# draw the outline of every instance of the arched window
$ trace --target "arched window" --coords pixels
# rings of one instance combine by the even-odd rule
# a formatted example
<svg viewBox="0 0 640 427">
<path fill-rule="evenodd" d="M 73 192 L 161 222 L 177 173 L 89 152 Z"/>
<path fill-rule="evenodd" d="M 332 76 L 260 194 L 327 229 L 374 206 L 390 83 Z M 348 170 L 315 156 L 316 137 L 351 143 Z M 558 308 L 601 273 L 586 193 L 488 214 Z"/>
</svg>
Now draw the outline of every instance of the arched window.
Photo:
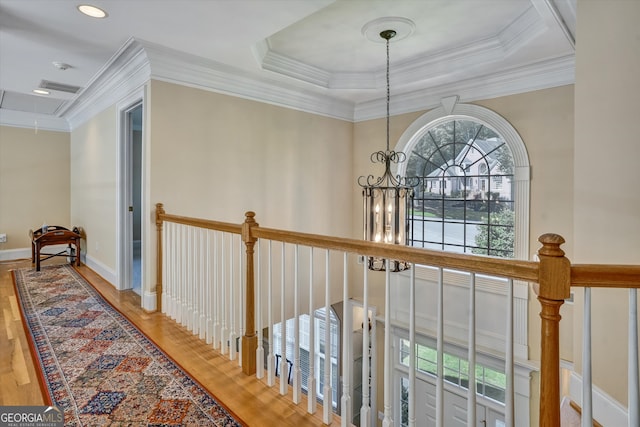
<svg viewBox="0 0 640 427">
<path fill-rule="evenodd" d="M 419 184 L 415 187 L 412 215 L 409 216 L 410 244 L 418 247 L 513 258 L 528 258 L 529 162 L 524 144 L 518 134 L 504 118 L 485 108 L 468 104 L 458 104 L 456 98 L 443 99 L 443 105 L 418 118 L 401 137 L 396 150 L 406 152 L 407 161 L 399 165 L 398 174 L 408 177 L 417 177 Z"/>
</svg>

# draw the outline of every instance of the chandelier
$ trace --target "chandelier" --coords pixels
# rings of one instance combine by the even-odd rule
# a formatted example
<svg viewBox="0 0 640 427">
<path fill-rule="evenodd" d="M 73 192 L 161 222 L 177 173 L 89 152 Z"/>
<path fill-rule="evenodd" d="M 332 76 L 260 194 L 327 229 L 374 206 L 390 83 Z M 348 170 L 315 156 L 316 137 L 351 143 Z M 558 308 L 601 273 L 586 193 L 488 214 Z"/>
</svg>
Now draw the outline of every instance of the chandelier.
<svg viewBox="0 0 640 427">
<path fill-rule="evenodd" d="M 404 245 L 408 244 L 409 224 L 407 220 L 407 215 L 410 210 L 413 198 L 413 191 L 404 178 L 398 175 L 394 176 L 391 171 L 391 163 L 400 163 L 406 160 L 406 153 L 390 150 L 389 146 L 390 132 L 390 108 L 389 47 L 390 41 L 397 33 L 393 30 L 385 30 L 380 33 L 380 37 L 386 40 L 386 82 L 387 86 L 386 105 L 386 150 L 372 153 L 370 158 L 373 163 L 382 163 L 386 166 L 383 175 L 377 178 L 372 175 L 358 177 L 358 184 L 362 187 L 364 224 L 364 240 L 390 244 Z M 406 261 L 388 260 L 378 257 L 369 257 L 367 261 L 369 270 L 384 271 L 388 267 L 390 271 L 397 272 L 409 269 L 410 265 Z"/>
</svg>

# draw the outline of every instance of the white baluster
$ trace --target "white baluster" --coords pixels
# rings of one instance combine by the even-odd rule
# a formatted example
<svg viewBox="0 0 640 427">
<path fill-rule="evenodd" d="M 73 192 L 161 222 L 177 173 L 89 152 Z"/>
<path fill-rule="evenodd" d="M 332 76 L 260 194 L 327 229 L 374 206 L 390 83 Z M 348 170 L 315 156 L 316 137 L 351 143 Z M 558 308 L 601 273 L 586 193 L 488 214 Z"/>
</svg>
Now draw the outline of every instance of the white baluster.
<svg viewBox="0 0 640 427">
<path fill-rule="evenodd" d="M 368 270 L 367 259 L 364 257 L 363 270 L 363 345 L 362 366 L 362 405 L 360 411 L 360 427 L 371 427 L 370 389 L 369 380 L 370 375 L 369 368 L 369 363 L 371 355 L 369 342 L 370 326 L 374 320 L 369 318 L 369 305 L 368 300 L 369 296 L 368 281 Z"/>
<path fill-rule="evenodd" d="M 186 233 L 186 244 L 185 273 L 186 278 L 185 285 L 185 298 L 183 301 L 183 308 L 182 323 L 189 332 L 193 330 L 192 324 L 193 308 L 193 271 L 193 255 L 192 246 L 193 238 L 192 240 L 193 229 L 191 226 L 187 226 Z"/>
<path fill-rule="evenodd" d="M 299 328 L 299 275 L 299 245 L 296 244 L 294 254 L 294 322 L 293 371 L 292 385 L 293 389 L 293 402 L 299 404 L 301 400 L 301 380 L 300 357 Z"/>
<path fill-rule="evenodd" d="M 162 240 L 164 244 L 162 255 L 162 270 L 163 284 L 161 298 L 161 305 L 162 313 L 167 313 L 167 306 L 168 284 L 170 281 L 169 276 L 169 272 L 170 266 L 168 261 L 170 252 L 170 247 L 171 243 L 168 238 L 170 230 L 169 229 L 169 223 L 164 221 L 162 232 Z"/>
<path fill-rule="evenodd" d="M 269 353 L 267 359 L 267 383 L 271 388 L 275 383 L 275 349 L 273 333 L 273 304 L 272 297 L 273 293 L 272 272 L 272 242 L 270 239 L 268 242 L 268 310 L 268 331 Z"/>
<path fill-rule="evenodd" d="M 512 279 L 508 279 L 508 291 L 507 296 L 508 304 L 506 324 L 507 328 L 506 335 L 505 371 L 506 375 L 505 406 L 505 425 L 511 427 L 515 427 L 515 399 L 514 376 L 514 320 L 513 316 L 514 310 L 514 284 Z"/>
<path fill-rule="evenodd" d="M 214 313 L 213 315 L 214 319 L 213 336 L 213 349 L 220 349 L 221 333 L 221 318 L 220 314 L 221 310 L 220 308 L 221 300 L 220 296 L 221 290 L 219 275 L 220 271 L 219 264 L 219 232 L 214 231 L 213 236 L 213 252 L 212 256 L 213 270 L 213 309 Z"/>
<path fill-rule="evenodd" d="M 316 394 L 315 363 L 315 319 L 313 275 L 314 275 L 314 267 L 313 247 L 310 247 L 309 270 L 309 374 L 307 383 L 308 403 L 308 413 L 315 414 L 317 410 Z"/>
<path fill-rule="evenodd" d="M 410 427 L 414 427 L 416 422 L 415 411 L 416 390 L 415 386 L 416 372 L 416 353 L 415 330 L 415 264 L 412 264 L 410 271 L 410 290 L 409 294 L 410 298 L 409 315 L 409 341 L 410 345 L 409 358 L 409 380 L 408 403 L 408 424 Z"/>
<path fill-rule="evenodd" d="M 212 277 L 213 269 L 213 265 L 211 257 L 211 231 L 207 229 L 206 236 L 206 243 L 205 241 L 206 248 L 205 252 L 206 272 L 205 286 L 207 290 L 206 298 L 206 343 L 211 345 L 214 341 L 214 322 L 213 318 L 214 312 L 214 304 L 213 302 L 215 290 Z"/>
<path fill-rule="evenodd" d="M 384 359 L 383 363 L 384 369 L 384 417 L 382 421 L 382 427 L 389 427 L 393 426 L 392 413 L 391 391 L 393 389 L 391 377 L 391 360 L 392 356 L 391 351 L 391 329 L 390 312 L 391 308 L 390 297 L 390 260 L 386 258 L 385 262 L 386 266 L 385 271 L 385 320 L 384 343 Z"/>
<path fill-rule="evenodd" d="M 349 294 L 348 290 L 349 286 L 348 275 L 348 254 L 344 251 L 343 258 L 343 318 L 342 361 L 343 371 L 342 373 L 343 385 L 341 401 L 341 425 L 344 427 L 350 426 L 352 421 L 350 388 L 351 368 L 351 361 L 353 360 L 350 356 L 350 346 L 352 335 L 352 309 L 349 300 Z"/>
<path fill-rule="evenodd" d="M 229 317 L 230 321 L 228 342 L 229 348 L 229 360 L 235 360 L 237 355 L 236 338 L 236 311 L 237 307 L 236 302 L 235 277 L 234 272 L 234 238 L 232 233 L 229 236 L 229 259 L 229 300 L 227 303 L 229 310 Z"/>
<path fill-rule="evenodd" d="M 281 248 L 281 296 L 280 300 L 281 314 L 281 343 L 281 347 L 280 352 L 281 356 L 280 361 L 280 395 L 286 395 L 288 391 L 288 373 L 286 348 L 287 336 L 287 330 L 285 308 L 286 283 L 285 282 L 285 245 L 283 241 Z"/>
<path fill-rule="evenodd" d="M 221 281 L 221 288 L 220 305 L 221 315 L 220 346 L 220 351 L 222 355 L 227 354 L 228 347 L 227 342 L 228 337 L 227 320 L 227 311 L 228 307 L 227 294 L 227 283 L 228 283 L 226 275 L 226 255 L 227 249 L 225 245 L 225 237 L 226 233 L 222 232 L 221 236 L 220 259 Z"/>
<path fill-rule="evenodd" d="M 262 269 L 261 246 L 262 246 L 258 240 L 257 249 L 257 268 L 256 287 L 255 291 L 256 297 L 256 329 L 258 337 L 258 340 L 256 352 L 256 378 L 260 379 L 264 378 L 264 352 L 262 326 L 262 308 L 263 304 L 262 299 Z"/>
<path fill-rule="evenodd" d="M 583 334 L 582 364 L 583 374 L 582 401 L 582 416 L 581 423 L 582 427 L 593 427 L 592 418 L 593 418 L 592 407 L 592 398 L 591 353 L 591 288 L 586 287 L 584 293 Z"/>
<path fill-rule="evenodd" d="M 243 243 L 240 235 L 237 236 L 238 242 L 238 280 L 240 301 L 237 307 L 239 323 L 239 330 L 238 337 L 243 337 L 245 332 L 245 298 L 245 291 L 246 277 L 244 277 L 243 272 L 244 262 Z M 242 345 L 238 345 L 238 366 L 242 367 Z"/>
<path fill-rule="evenodd" d="M 176 300 L 176 316 L 175 321 L 180 324 L 182 324 L 184 305 L 186 282 L 186 269 L 184 263 L 186 248 L 186 239 L 185 226 L 181 224 L 179 229 L 180 245 L 180 251 L 178 255 L 179 276 L 177 297 Z"/>
<path fill-rule="evenodd" d="M 467 408 L 467 426 L 472 427 L 476 426 L 477 411 L 476 408 L 476 379 L 475 375 L 476 359 L 476 297 L 475 293 L 476 285 L 476 277 L 475 273 L 470 273 L 469 296 L 468 343 L 468 373 Z"/>
<path fill-rule="evenodd" d="M 440 427 L 444 427 L 444 384 L 443 380 L 444 376 L 444 371 L 443 367 L 444 363 L 444 308 L 443 304 L 444 298 L 444 291 L 443 268 L 438 268 L 438 285 L 437 308 L 437 367 L 436 390 L 436 426 Z"/>
<path fill-rule="evenodd" d="M 323 422 L 326 424 L 331 424 L 333 415 L 332 395 L 331 372 L 331 337 L 330 332 L 331 328 L 330 313 L 330 252 L 327 248 L 325 252 L 325 329 L 324 364 L 324 377 L 323 400 Z"/>
<path fill-rule="evenodd" d="M 191 261 L 191 285 L 192 289 L 191 296 L 192 316 L 190 320 L 192 325 L 192 331 L 195 335 L 199 335 L 199 321 L 200 317 L 199 308 L 199 299 L 198 301 L 200 285 L 198 282 L 199 274 L 199 258 L 198 254 L 199 238 L 198 228 L 192 226 L 192 241 L 191 246 L 192 250 L 190 259 Z"/>
<path fill-rule="evenodd" d="M 199 337 L 203 340 L 207 340 L 207 309 L 206 305 L 208 298 L 208 294 L 209 288 L 207 283 L 206 274 L 208 266 L 207 259 L 207 252 L 205 246 L 207 229 L 199 229 L 199 275 L 199 279 L 200 299 L 199 297 L 200 314 Z"/>
<path fill-rule="evenodd" d="M 637 289 L 634 288 L 629 290 L 629 329 L 628 350 L 629 380 L 628 384 L 629 418 L 628 427 L 640 426 L 640 378 L 639 371 L 638 323 Z"/>
</svg>

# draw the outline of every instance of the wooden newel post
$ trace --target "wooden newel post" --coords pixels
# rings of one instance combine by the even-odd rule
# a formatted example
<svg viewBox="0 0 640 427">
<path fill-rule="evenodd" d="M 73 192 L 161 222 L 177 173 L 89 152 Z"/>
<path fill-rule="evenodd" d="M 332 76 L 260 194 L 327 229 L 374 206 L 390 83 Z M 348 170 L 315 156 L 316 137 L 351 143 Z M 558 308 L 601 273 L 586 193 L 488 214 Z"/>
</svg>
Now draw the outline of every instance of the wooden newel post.
<svg viewBox="0 0 640 427">
<path fill-rule="evenodd" d="M 156 276 L 157 280 L 156 285 L 156 310 L 161 312 L 162 308 L 162 299 L 163 279 L 162 275 L 163 267 L 163 242 L 162 238 L 163 232 L 163 219 L 162 217 L 165 213 L 162 203 L 156 203 L 156 214 L 155 216 L 157 232 L 157 265 Z"/>
<path fill-rule="evenodd" d="M 250 211 L 245 213 L 245 220 L 242 226 L 242 238 L 246 247 L 246 294 L 245 321 L 246 325 L 245 330 L 245 334 L 242 338 L 242 366 L 243 372 L 247 375 L 254 375 L 256 372 L 256 354 L 258 339 L 255 328 L 255 321 L 254 317 L 255 313 L 254 270 L 254 245 L 257 240 L 252 234 L 252 227 L 258 226 L 254 218 L 256 213 Z"/>
<path fill-rule="evenodd" d="M 544 246 L 537 252 L 540 260 L 539 279 L 538 284 L 534 288 L 538 296 L 542 309 L 540 313 L 541 321 L 541 366 L 540 389 L 540 427 L 560 427 L 560 373 L 559 336 L 560 308 L 566 298 L 570 297 L 570 285 L 571 265 L 560 245 L 565 242 L 564 238 L 556 234 L 544 234 L 537 239 Z"/>
</svg>

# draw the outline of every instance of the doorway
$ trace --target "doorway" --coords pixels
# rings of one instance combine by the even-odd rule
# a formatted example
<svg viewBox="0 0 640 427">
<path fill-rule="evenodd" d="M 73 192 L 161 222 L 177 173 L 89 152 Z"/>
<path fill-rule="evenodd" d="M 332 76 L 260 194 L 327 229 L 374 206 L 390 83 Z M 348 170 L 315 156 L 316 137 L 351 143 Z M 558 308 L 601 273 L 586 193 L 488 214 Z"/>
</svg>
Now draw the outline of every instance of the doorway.
<svg viewBox="0 0 640 427">
<path fill-rule="evenodd" d="M 133 290 L 141 296 L 142 271 L 142 189 L 142 104 L 138 104 L 127 112 L 127 122 L 130 129 L 127 139 L 128 152 L 130 153 L 128 169 L 130 170 L 130 178 L 127 183 L 129 189 L 130 197 L 128 210 L 130 214 L 131 218 L 129 222 L 131 227 L 130 240 L 131 248 L 129 260 L 127 261 L 131 264 L 129 282 Z"/>
<path fill-rule="evenodd" d="M 143 189 L 143 101 L 139 98 L 123 105 L 119 110 L 120 134 L 118 172 L 119 179 L 118 212 L 118 250 L 117 261 L 118 265 L 117 290 L 131 289 L 139 295 L 143 296 L 143 273 L 144 245 L 142 220 L 143 208 L 142 202 L 144 194 Z"/>
</svg>

